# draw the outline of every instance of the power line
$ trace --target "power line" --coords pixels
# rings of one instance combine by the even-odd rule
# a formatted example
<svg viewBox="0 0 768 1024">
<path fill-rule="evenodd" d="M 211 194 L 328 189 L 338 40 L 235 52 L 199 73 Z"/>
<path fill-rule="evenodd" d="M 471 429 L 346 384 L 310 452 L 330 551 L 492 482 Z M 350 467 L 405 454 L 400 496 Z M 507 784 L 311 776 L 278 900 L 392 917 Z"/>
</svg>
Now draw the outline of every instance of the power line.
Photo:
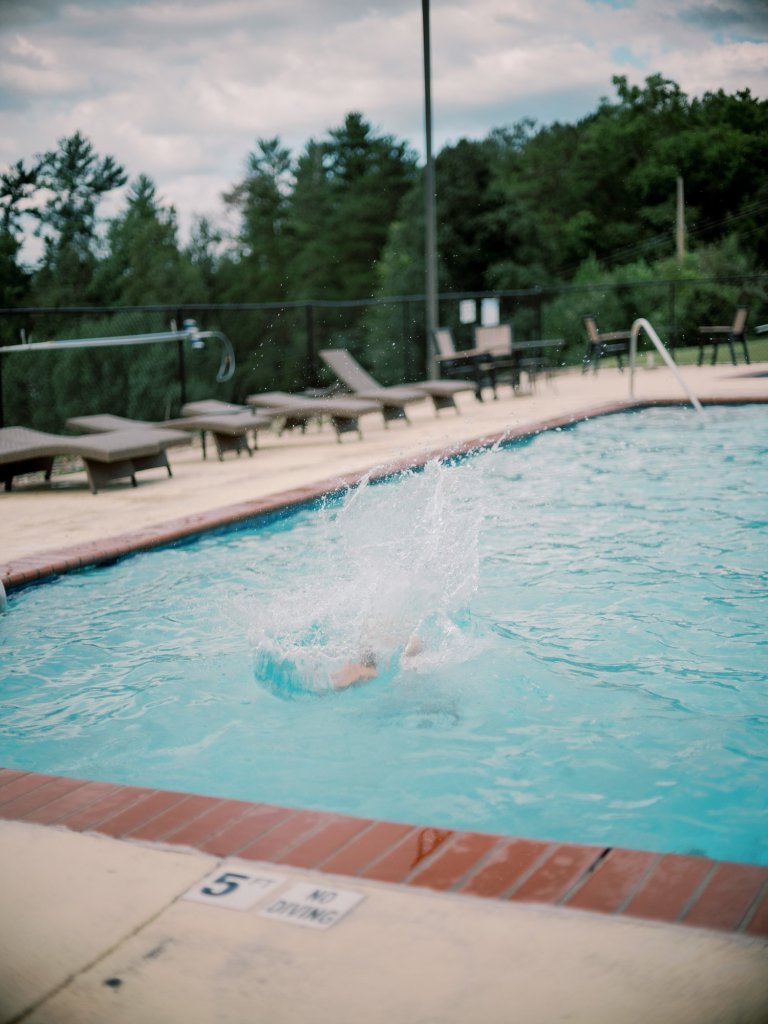
<svg viewBox="0 0 768 1024">
<path fill-rule="evenodd" d="M 602 255 L 601 260 L 608 262 L 618 261 L 623 262 L 652 250 L 674 245 L 674 234 L 670 231 L 665 231 L 637 242 L 618 247 Z M 695 237 L 711 230 L 755 215 L 768 208 L 768 200 L 756 200 L 747 204 L 737 213 L 728 213 L 722 217 L 694 222 L 686 231 L 687 237 Z M 561 272 L 568 273 L 580 267 L 580 262 L 567 265 Z M 752 229 L 748 234 L 752 234 L 759 229 Z"/>
</svg>

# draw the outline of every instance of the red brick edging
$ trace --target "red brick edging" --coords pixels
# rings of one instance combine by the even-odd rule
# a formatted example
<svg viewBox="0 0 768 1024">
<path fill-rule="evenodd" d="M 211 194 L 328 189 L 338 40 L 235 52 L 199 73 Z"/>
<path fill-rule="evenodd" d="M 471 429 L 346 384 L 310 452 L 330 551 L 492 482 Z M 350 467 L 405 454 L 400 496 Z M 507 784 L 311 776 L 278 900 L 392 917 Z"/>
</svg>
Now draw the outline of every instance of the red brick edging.
<svg viewBox="0 0 768 1024">
<path fill-rule="evenodd" d="M 768 937 L 768 867 L 710 860 L 700 857 L 543 841 L 413 825 L 176 792 L 80 780 L 10 769 L 0 769 L 0 819 L 63 827 L 73 831 L 97 833 L 123 840 L 155 842 L 192 849 L 218 857 L 233 856 L 356 878 L 370 879 L 492 899 L 541 903 L 589 911 L 741 933 L 753 937 Z"/>
</svg>

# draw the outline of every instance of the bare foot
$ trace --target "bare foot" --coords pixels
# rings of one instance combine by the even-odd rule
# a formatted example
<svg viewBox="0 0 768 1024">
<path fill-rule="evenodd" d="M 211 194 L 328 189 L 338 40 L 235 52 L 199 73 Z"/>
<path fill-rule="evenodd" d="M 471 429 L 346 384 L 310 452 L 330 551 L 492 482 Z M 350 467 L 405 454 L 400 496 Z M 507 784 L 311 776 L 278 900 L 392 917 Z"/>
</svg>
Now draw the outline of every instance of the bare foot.
<svg viewBox="0 0 768 1024">
<path fill-rule="evenodd" d="M 404 655 L 408 657 L 413 657 L 423 652 L 425 648 L 424 643 L 418 635 L 413 635 L 404 648 Z"/>
<path fill-rule="evenodd" d="M 374 678 L 377 674 L 376 665 L 374 664 L 347 663 L 343 668 L 333 679 L 333 684 L 335 689 L 343 689 L 355 684 Z"/>
</svg>

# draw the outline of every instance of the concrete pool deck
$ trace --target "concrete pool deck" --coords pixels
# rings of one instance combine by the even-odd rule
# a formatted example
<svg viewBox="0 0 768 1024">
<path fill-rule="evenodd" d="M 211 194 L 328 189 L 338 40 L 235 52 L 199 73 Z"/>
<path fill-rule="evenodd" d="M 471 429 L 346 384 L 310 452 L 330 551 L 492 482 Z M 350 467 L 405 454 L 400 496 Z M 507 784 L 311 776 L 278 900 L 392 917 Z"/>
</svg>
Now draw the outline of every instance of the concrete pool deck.
<svg viewBox="0 0 768 1024">
<path fill-rule="evenodd" d="M 266 860 L 233 860 L 220 854 L 36 824 L 42 815 L 1 801 L 0 825 L 4 869 L 0 881 L 0 1022 L 179 1021 L 451 1021 L 768 1021 L 767 885 L 760 874 L 749 898 L 758 933 L 736 934 L 530 903 L 441 892 Z M 568 373 L 538 384 L 537 394 L 512 396 L 502 387 L 499 402 L 476 403 L 470 394 L 460 400 L 462 415 L 435 414 L 428 403 L 410 412 L 412 427 L 397 422 L 384 431 L 378 415 L 363 418 L 364 440 L 348 437 L 339 445 L 328 428 L 305 435 L 261 435 L 255 456 L 202 462 L 198 448 L 171 453 L 173 480 L 156 471 L 139 477 L 139 487 L 113 486 L 93 497 L 81 472 L 56 479 L 54 489 L 35 482 L 1 496 L 4 526 L 0 578 L 9 583 L 35 578 L 47 566 L 108 557 L 139 536 L 147 543 L 255 511 L 276 494 L 293 492 L 292 501 L 313 493 L 318 482 L 350 479 L 370 468 L 424 459 L 424 454 L 606 408 L 627 398 L 627 376 L 605 368 L 597 376 Z M 238 874 L 256 871 L 283 879 L 273 898 L 279 902 L 289 888 L 308 882 L 313 890 L 360 894 L 365 898 L 328 930 L 298 926 L 284 915 L 263 916 L 270 894 L 245 911 L 179 897 L 213 870 Z M 724 401 L 768 401 L 768 365 L 684 367 L 682 372 L 698 397 Z M 637 371 L 636 400 L 682 400 L 678 385 L 665 369 Z M 49 801 L 66 798 L 54 789 Z"/>
</svg>

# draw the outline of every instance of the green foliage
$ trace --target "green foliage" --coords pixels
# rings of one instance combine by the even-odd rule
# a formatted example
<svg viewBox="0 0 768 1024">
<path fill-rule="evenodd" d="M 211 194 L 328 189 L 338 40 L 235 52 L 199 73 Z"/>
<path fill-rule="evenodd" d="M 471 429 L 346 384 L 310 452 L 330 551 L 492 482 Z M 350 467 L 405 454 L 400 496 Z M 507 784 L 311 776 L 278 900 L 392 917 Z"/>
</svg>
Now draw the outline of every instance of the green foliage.
<svg viewBox="0 0 768 1024">
<path fill-rule="evenodd" d="M 89 141 L 78 131 L 72 136 L 59 140 L 58 149 L 45 153 L 39 162 L 38 182 L 44 191 L 45 201 L 36 213 L 44 243 L 43 263 L 34 280 L 34 299 L 41 305 L 61 305 L 81 303 L 89 298 L 90 287 L 97 260 L 95 249 L 98 204 L 107 193 L 125 184 L 127 176 L 111 155 L 100 159 Z"/>
<path fill-rule="evenodd" d="M 322 142 L 310 141 L 298 161 L 289 224 L 294 250 L 289 267 L 291 294 L 298 298 L 323 297 L 345 300 L 371 297 L 376 291 L 376 268 L 401 201 L 416 178 L 416 159 L 405 143 L 397 142 L 390 136 L 377 136 L 359 113 L 349 113 L 342 127 L 330 131 L 330 138 Z"/>
<path fill-rule="evenodd" d="M 183 254 L 190 267 L 190 299 L 202 303 L 213 303 L 220 300 L 219 289 L 219 281 L 221 262 L 219 251 L 222 241 L 222 236 L 206 217 L 196 217 L 193 221 L 189 242 Z"/>
<path fill-rule="evenodd" d="M 95 269 L 91 289 L 101 305 L 149 305 L 167 302 L 191 300 L 195 297 L 192 285 L 197 282 L 189 260 L 184 259 L 178 245 L 176 217 L 174 209 L 165 209 L 159 204 L 154 183 L 145 175 L 140 175 L 132 185 L 127 197 L 127 208 L 110 222 L 106 242 L 107 253 Z"/>
<path fill-rule="evenodd" d="M 0 307 L 7 307 L 11 308 L 20 304 L 27 290 L 29 282 L 29 275 L 20 264 L 19 259 L 21 244 L 12 231 L 0 226 Z"/>
<path fill-rule="evenodd" d="M 21 160 L 0 174 L 0 306 L 54 306 L 44 320 L 28 314 L 0 318 L 0 344 L 16 343 L 22 329 L 37 340 L 162 330 L 189 314 L 233 339 L 238 366 L 233 380 L 213 386 L 219 356 L 215 343 L 185 355 L 186 398 L 218 397 L 238 401 L 253 391 L 331 382 L 310 356 L 325 345 L 346 345 L 385 382 L 424 375 L 424 178 L 408 145 L 376 131 L 360 113 L 349 113 L 341 125 L 307 144 L 295 160 L 278 138 L 258 139 L 241 176 L 221 198 L 238 225 L 231 238 L 206 219 L 196 219 L 188 245 L 180 246 L 175 210 L 162 204 L 152 180 L 140 173 L 133 181 L 121 209 L 102 230 L 98 215 L 101 200 L 128 179 L 113 157 L 101 157 L 79 131 L 27 165 Z M 444 294 L 500 292 L 503 318 L 513 318 L 517 337 L 565 337 L 568 362 L 579 363 L 584 347 L 583 316 L 593 312 L 605 330 L 626 328 L 638 316 L 647 317 L 670 344 L 690 345 L 699 322 L 724 322 L 739 302 L 751 307 L 750 324 L 768 319 L 765 271 L 768 254 L 768 104 L 745 91 L 730 96 L 721 91 L 690 100 L 674 82 L 653 74 L 640 86 L 615 77 L 615 95 L 578 123 L 538 126 L 529 119 L 444 147 L 435 160 L 439 291 Z M 178 351 L 172 345 L 41 355 L 32 380 L 28 353 L 3 357 L 4 397 L 18 419 L 59 429 L 66 415 L 106 409 L 145 419 L 177 413 L 182 396 Z M 75 319 L 65 306 L 167 306 L 166 312 L 145 312 L 132 321 L 104 313 Z M 677 179 L 685 186 L 686 258 L 674 259 Z M 44 245 L 42 260 L 32 269 L 20 263 L 25 234 L 35 225 Z M 471 344 L 471 328 L 459 324 L 457 298 L 442 298 L 440 318 Z M 184 312 L 184 307 L 218 303 L 233 308 Z"/>
<path fill-rule="evenodd" d="M 0 307 L 12 307 L 21 303 L 29 285 L 30 275 L 21 265 L 19 259 L 22 247 L 23 225 L 27 205 L 37 189 L 39 182 L 39 166 L 28 168 L 20 160 L 5 172 L 0 173 Z"/>
<path fill-rule="evenodd" d="M 293 168 L 289 151 L 283 148 L 277 138 L 257 140 L 257 150 L 248 155 L 245 178 L 223 195 L 224 203 L 240 215 L 241 224 L 232 255 L 233 269 L 225 297 L 232 301 L 276 301 L 285 295 L 288 253 L 288 240 L 286 236 L 286 222 L 289 206 L 289 194 L 293 179 Z"/>
<path fill-rule="evenodd" d="M 729 98 L 721 92 L 691 102 L 674 83 L 653 74 L 642 87 L 628 85 L 625 77 L 614 78 L 619 102 L 603 101 L 596 112 L 575 125 L 556 125 L 536 131 L 524 122 L 498 151 L 493 186 L 506 236 L 509 255 L 492 265 L 489 272 L 496 287 L 511 288 L 568 280 L 591 253 L 607 266 L 617 268 L 641 257 L 657 259 L 673 252 L 677 177 L 684 179 L 689 243 L 712 242 L 731 232 L 738 235 L 742 248 L 765 262 L 766 233 L 755 230 L 756 222 L 768 207 L 768 103 L 754 99 L 748 91 Z"/>
<path fill-rule="evenodd" d="M 737 305 L 744 304 L 752 311 L 751 323 L 768 304 L 768 278 L 759 276 L 750 256 L 742 251 L 736 236 L 730 236 L 718 245 L 704 246 L 687 255 L 682 265 L 670 257 L 652 263 L 641 259 L 611 270 L 591 256 L 579 267 L 571 283 L 543 304 L 544 336 L 564 337 L 568 344 L 566 355 L 568 363 L 577 363 L 582 357 L 586 338 L 582 319 L 587 315 L 595 315 L 602 330 L 627 330 L 637 317 L 649 319 L 667 346 L 682 347 L 696 343 L 699 323 L 728 323 Z"/>
</svg>

